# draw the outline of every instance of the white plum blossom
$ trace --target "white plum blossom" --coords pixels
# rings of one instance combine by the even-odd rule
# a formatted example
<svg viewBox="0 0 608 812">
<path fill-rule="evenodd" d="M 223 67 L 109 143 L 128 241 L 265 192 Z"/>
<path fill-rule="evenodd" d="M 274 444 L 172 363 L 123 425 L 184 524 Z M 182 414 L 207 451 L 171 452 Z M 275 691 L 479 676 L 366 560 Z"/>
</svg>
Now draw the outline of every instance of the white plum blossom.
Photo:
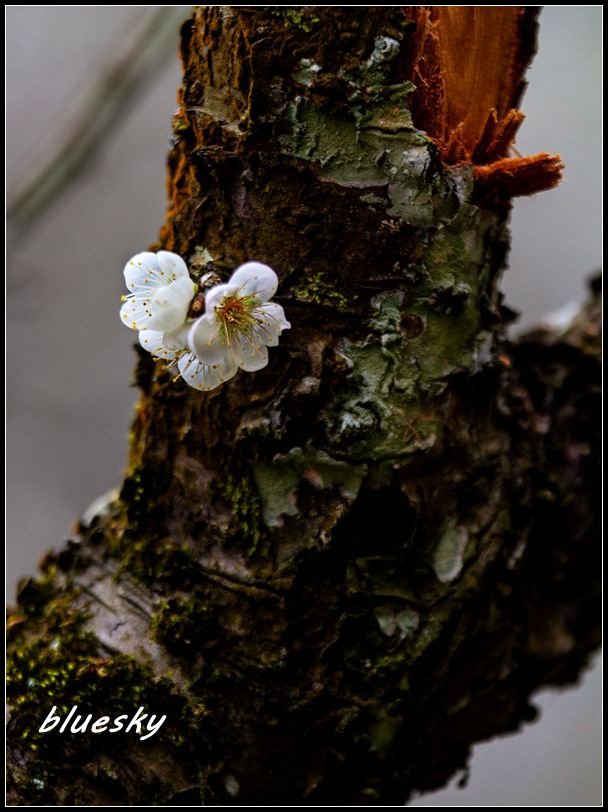
<svg viewBox="0 0 608 812">
<path fill-rule="evenodd" d="M 227 283 L 214 286 L 205 294 L 205 314 L 194 322 L 188 334 L 188 345 L 199 365 L 178 363 L 182 376 L 191 385 L 201 389 L 215 388 L 215 377 L 220 374 L 226 380 L 234 375 L 238 368 L 251 372 L 262 369 L 268 362 L 268 347 L 278 345 L 280 333 L 292 325 L 286 320 L 283 307 L 269 301 L 278 288 L 277 274 L 268 266 L 258 262 L 248 262 L 238 268 Z"/>
<path fill-rule="evenodd" d="M 281 306 L 269 301 L 277 290 L 279 278 L 270 267 L 258 262 L 248 262 L 238 268 L 227 283 L 216 285 L 207 291 L 205 297 L 205 313 L 193 321 L 188 316 L 197 287 L 190 278 L 184 261 L 177 255 L 163 251 L 156 254 L 146 252 L 136 255 L 125 267 L 125 279 L 131 294 L 125 298 L 120 317 L 130 328 L 138 330 L 141 345 L 155 357 L 177 363 L 181 377 L 192 387 L 202 391 L 214 389 L 234 376 L 239 368 L 251 372 L 261 369 L 268 364 L 268 347 L 277 346 L 281 332 L 290 327 Z"/>
<path fill-rule="evenodd" d="M 153 331 L 163 333 L 178 330 L 185 324 L 190 305 L 196 291 L 196 285 L 190 278 L 186 264 L 182 258 L 175 254 L 167 251 L 154 252 L 143 252 L 136 255 L 127 262 L 123 272 L 126 284 L 131 294 L 124 296 L 120 314 L 122 321 L 132 329 L 140 331 Z"/>
</svg>

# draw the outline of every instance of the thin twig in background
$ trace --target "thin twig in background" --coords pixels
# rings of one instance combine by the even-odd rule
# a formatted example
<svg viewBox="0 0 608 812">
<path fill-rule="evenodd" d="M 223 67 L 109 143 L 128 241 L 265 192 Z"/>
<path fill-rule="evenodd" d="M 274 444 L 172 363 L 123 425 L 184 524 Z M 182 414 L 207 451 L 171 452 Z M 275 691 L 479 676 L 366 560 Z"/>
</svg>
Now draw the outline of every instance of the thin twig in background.
<svg viewBox="0 0 608 812">
<path fill-rule="evenodd" d="M 184 7 L 159 7 L 152 13 L 139 33 L 130 43 L 126 51 L 103 71 L 78 119 L 52 153 L 41 161 L 38 167 L 16 190 L 8 202 L 7 215 L 12 228 L 22 236 L 65 191 L 91 162 L 110 134 L 135 96 L 154 78 L 169 56 L 175 54 L 177 28 L 184 16 Z"/>
</svg>

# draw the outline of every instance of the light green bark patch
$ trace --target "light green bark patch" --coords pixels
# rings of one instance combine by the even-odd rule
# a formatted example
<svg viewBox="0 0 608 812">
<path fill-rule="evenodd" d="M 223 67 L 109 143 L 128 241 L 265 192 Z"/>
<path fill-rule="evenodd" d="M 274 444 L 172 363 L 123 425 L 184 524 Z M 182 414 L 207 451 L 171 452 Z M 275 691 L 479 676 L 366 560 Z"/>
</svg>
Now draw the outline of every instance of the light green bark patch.
<svg viewBox="0 0 608 812">
<path fill-rule="evenodd" d="M 264 522 L 270 527 L 280 527 L 283 523 L 283 516 L 293 516 L 298 514 L 297 493 L 299 485 L 304 478 L 312 487 L 321 490 L 338 487 L 340 495 L 348 502 L 352 502 L 357 496 L 367 469 L 366 465 L 354 465 L 334 459 L 323 451 L 307 452 L 299 448 L 294 448 L 287 454 L 275 456 L 271 465 L 258 464 L 253 467 L 254 476 L 263 507 Z"/>
<path fill-rule="evenodd" d="M 422 420 L 421 408 L 416 396 L 416 388 L 420 373 L 416 360 L 400 335 L 393 337 L 386 332 L 381 340 L 370 340 L 364 343 L 349 343 L 342 346 L 342 352 L 352 362 L 351 387 L 345 394 L 339 410 L 329 419 L 336 442 L 349 445 L 349 453 L 378 461 L 398 457 L 434 443 L 439 426 L 433 421 Z"/>
<path fill-rule="evenodd" d="M 368 336 L 356 342 L 345 340 L 338 349 L 350 361 L 351 373 L 337 408 L 325 418 L 338 445 L 347 446 L 357 456 L 379 460 L 397 457 L 432 446 L 441 437 L 443 426 L 428 419 L 425 402 L 443 393 L 450 375 L 457 372 L 473 373 L 490 360 L 492 353 L 492 335 L 481 328 L 481 298 L 486 287 L 490 264 L 486 248 L 496 224 L 495 217 L 459 199 L 456 212 L 449 223 L 440 222 L 415 270 L 415 280 L 408 289 L 382 292 L 373 299 Z M 450 183 L 463 194 L 469 189 L 467 176 L 450 174 Z"/>
<path fill-rule="evenodd" d="M 455 579 L 461 572 L 468 539 L 468 530 L 462 526 L 455 526 L 449 523 L 444 528 L 434 555 L 433 566 L 439 582 L 448 583 Z"/>
<path fill-rule="evenodd" d="M 363 85 L 368 88 L 384 84 L 390 67 L 390 62 L 399 55 L 400 47 L 400 43 L 396 40 L 386 35 L 375 40 L 374 44 L 374 48 L 369 58 L 358 67 L 351 77 L 357 85 Z"/>
<path fill-rule="evenodd" d="M 416 631 L 420 623 L 420 618 L 419 613 L 411 609 L 396 610 L 388 607 L 379 607 L 375 612 L 375 617 L 382 632 L 389 637 L 396 636 L 401 640 Z"/>
<path fill-rule="evenodd" d="M 322 70 L 321 66 L 308 59 L 305 58 L 300 60 L 299 68 L 294 74 L 294 79 L 299 83 L 308 87 L 311 86 L 316 77 Z"/>
<path fill-rule="evenodd" d="M 325 452 L 303 453 L 299 449 L 293 451 L 289 456 L 299 467 L 302 474 L 307 476 L 310 482 L 322 489 L 334 487 L 338 487 L 342 496 L 351 501 L 355 499 L 358 494 L 363 478 L 368 470 L 366 465 L 354 465 L 334 459 Z"/>
<path fill-rule="evenodd" d="M 254 477 L 263 506 L 263 519 L 268 527 L 278 527 L 283 525 L 283 516 L 294 516 L 298 514 L 296 495 L 299 478 L 297 471 L 290 467 L 278 464 L 273 466 L 259 465 L 254 466 L 253 471 Z"/>
<path fill-rule="evenodd" d="M 410 224 L 423 226 L 432 224 L 435 218 L 435 199 L 428 177 L 431 161 L 431 145 L 425 135 L 413 128 L 406 104 L 407 97 L 414 87 L 410 83 L 387 88 L 385 96 L 367 108 L 366 115 L 361 115 L 354 104 L 351 112 L 332 113 L 321 110 L 302 97 L 298 97 L 290 107 L 286 115 L 292 131 L 281 139 L 284 152 L 315 164 L 320 178 L 343 186 L 367 189 L 386 187 L 388 204 L 387 214 L 399 217 Z"/>
</svg>

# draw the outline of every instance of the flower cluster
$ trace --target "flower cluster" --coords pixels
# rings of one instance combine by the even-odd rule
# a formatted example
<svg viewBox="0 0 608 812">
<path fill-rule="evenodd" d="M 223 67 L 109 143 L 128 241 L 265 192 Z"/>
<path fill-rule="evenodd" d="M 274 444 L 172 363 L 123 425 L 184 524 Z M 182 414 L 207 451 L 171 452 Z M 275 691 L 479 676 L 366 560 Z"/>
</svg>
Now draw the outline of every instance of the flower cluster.
<svg viewBox="0 0 608 812">
<path fill-rule="evenodd" d="M 214 389 L 234 376 L 239 368 L 251 372 L 261 369 L 268 364 L 268 347 L 277 345 L 282 331 L 290 327 L 281 306 L 269 301 L 278 289 L 278 277 L 270 267 L 258 262 L 248 262 L 238 268 L 227 283 L 214 286 L 204 293 L 205 312 L 199 317 L 191 318 L 193 300 L 199 288 L 191 279 L 184 259 L 170 252 L 160 251 L 156 253 L 143 252 L 133 257 L 125 266 L 124 277 L 130 293 L 124 297 L 120 313 L 122 321 L 130 328 L 138 331 L 141 345 L 155 357 L 175 362 L 183 379 L 192 387 L 204 391 Z"/>
</svg>

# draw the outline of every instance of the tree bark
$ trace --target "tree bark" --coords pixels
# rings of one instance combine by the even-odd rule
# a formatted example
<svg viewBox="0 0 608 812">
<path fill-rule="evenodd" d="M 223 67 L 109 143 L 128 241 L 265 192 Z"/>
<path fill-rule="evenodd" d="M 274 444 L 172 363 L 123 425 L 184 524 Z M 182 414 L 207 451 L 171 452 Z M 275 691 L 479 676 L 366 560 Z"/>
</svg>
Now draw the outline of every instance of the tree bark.
<svg viewBox="0 0 608 812">
<path fill-rule="evenodd" d="M 292 324 L 264 371 L 244 374 L 207 395 L 193 390 L 141 351 L 134 379 L 141 390 L 131 435 L 128 469 L 119 495 L 82 519 L 72 543 L 43 561 L 41 577 L 23 581 L 9 623 L 10 799 L 19 804 L 403 804 L 413 792 L 438 788 L 466 765 L 472 743 L 512 730 L 535 716 L 529 697 L 540 686 L 574 681 L 599 642 L 599 309 L 597 292 L 567 330 L 539 330 L 512 344 L 504 335 L 511 313 L 502 304 L 498 283 L 508 245 L 507 220 L 511 195 L 548 188 L 559 180 L 559 156 L 508 157 L 520 115 L 516 108 L 534 46 L 535 10 L 414 7 L 199 7 L 181 32 L 184 75 L 169 162 L 169 208 L 159 244 L 186 257 L 194 278 L 211 268 L 222 277 L 247 259 L 268 262 L 280 276 L 279 298 Z M 64 714 L 75 704 L 93 715 L 131 713 L 140 706 L 169 718 L 158 736 L 39 734 L 38 729 L 53 704 Z M 465 91 L 453 76 L 459 53 Z"/>
</svg>

